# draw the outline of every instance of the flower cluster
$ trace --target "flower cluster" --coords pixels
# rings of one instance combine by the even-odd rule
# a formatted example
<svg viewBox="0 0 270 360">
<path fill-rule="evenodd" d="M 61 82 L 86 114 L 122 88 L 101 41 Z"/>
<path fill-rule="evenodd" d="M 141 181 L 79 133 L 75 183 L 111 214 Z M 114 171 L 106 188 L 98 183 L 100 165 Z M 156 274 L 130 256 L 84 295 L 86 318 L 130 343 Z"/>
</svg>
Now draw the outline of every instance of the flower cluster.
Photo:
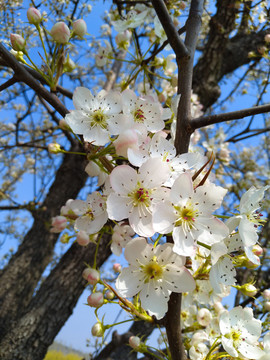
<svg viewBox="0 0 270 360">
<path fill-rule="evenodd" d="M 120 256 L 123 248 L 130 267 L 115 266 L 116 271 L 121 273 L 116 280 L 116 288 L 120 299 L 131 298 L 137 295 L 140 300 L 140 308 L 159 319 L 165 316 L 171 292 L 188 293 L 191 300 L 183 300 L 182 322 L 187 326 L 191 325 L 195 315 L 199 325 L 207 327 L 217 318 L 205 304 L 214 304 L 229 293 L 231 286 L 236 286 L 236 268 L 243 258 L 255 265 L 260 263 L 259 257 L 252 252 L 258 238 L 257 231 L 262 223 L 261 216 L 258 212 L 259 203 L 268 187 L 260 189 L 252 188 L 242 196 L 239 208 L 240 215 L 231 216 L 225 224 L 215 213 L 221 206 L 227 190 L 211 181 L 205 167 L 210 160 L 199 152 L 178 155 L 171 139 L 167 138 L 166 120 L 173 120 L 177 105 L 174 100 L 172 109 L 163 107 L 155 96 L 145 95 L 138 96 L 131 90 L 127 89 L 121 93 L 116 91 L 102 91 L 94 96 L 87 88 L 79 87 L 74 92 L 73 100 L 75 108 L 66 116 L 65 121 L 74 133 L 82 136 L 85 142 L 91 143 L 86 170 L 90 176 L 99 176 L 98 184 L 104 187 L 88 196 L 86 202 L 82 200 L 69 200 L 61 211 L 61 216 L 54 219 L 52 231 L 62 231 L 70 222 L 77 233 L 77 243 L 84 246 L 89 243 L 90 237 L 102 230 L 109 219 L 116 224 L 111 229 L 112 236 L 111 249 L 114 254 Z M 192 353 L 204 353 L 210 351 L 206 344 L 199 346 L 194 337 L 190 351 L 191 358 L 196 358 Z M 105 300 L 103 295 L 98 293 L 88 298 L 89 306 L 101 306 Z M 164 235 L 171 236 L 174 243 L 158 243 Z M 220 333 L 225 344 L 229 335 L 222 329 Z M 138 315 L 130 305 L 125 304 L 133 314 Z M 97 155 L 97 150 L 101 153 L 102 161 Z M 189 269 L 185 266 L 188 257 Z M 185 309 L 185 301 L 190 305 Z M 199 280 L 203 273 L 204 279 Z M 231 346 L 236 346 L 234 341 Z M 238 350 L 242 354 L 248 355 Z"/>
</svg>

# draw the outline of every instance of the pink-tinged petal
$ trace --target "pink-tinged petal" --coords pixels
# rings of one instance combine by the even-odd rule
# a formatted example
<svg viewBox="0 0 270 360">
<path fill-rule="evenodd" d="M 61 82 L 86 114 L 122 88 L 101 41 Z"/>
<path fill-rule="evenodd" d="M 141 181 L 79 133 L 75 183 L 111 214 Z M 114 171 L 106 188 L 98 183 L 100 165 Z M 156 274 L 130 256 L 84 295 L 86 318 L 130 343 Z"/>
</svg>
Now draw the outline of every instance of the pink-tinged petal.
<svg viewBox="0 0 270 360">
<path fill-rule="evenodd" d="M 254 264 L 258 266 L 260 265 L 260 258 L 256 255 L 253 253 L 252 248 L 254 247 L 250 246 L 252 247 L 246 247 L 245 245 L 244 250 L 246 255 L 249 260 Z"/>
<path fill-rule="evenodd" d="M 127 165 L 120 165 L 113 169 L 112 174 L 111 172 L 110 179 L 111 185 L 114 191 L 119 194 L 124 195 L 126 195 L 130 193 L 134 190 L 135 190 L 137 183 L 137 172 L 131 167 Z"/>
<path fill-rule="evenodd" d="M 168 178 L 169 176 L 169 166 L 164 162 L 163 162 L 161 158 L 149 158 L 140 168 L 138 177 L 143 185 L 145 187 L 150 189 L 161 186 Z"/>
<path fill-rule="evenodd" d="M 180 255 L 185 256 L 189 256 L 193 257 L 195 255 L 196 249 L 196 245 L 194 239 L 189 231 L 186 235 L 184 232 L 181 226 L 178 226 L 173 229 L 173 234 L 172 234 L 174 242 L 174 246 L 173 251 Z"/>
<path fill-rule="evenodd" d="M 184 206 L 189 197 L 193 196 L 193 185 L 191 175 L 187 173 L 184 173 L 179 176 L 175 181 L 171 189 L 170 197 L 171 201 L 175 204 Z"/>
<path fill-rule="evenodd" d="M 130 267 L 122 269 L 122 270 L 120 274 L 116 280 L 116 287 L 119 294 L 124 297 L 131 297 L 137 294 L 141 289 L 144 284 L 143 283 L 143 273 L 138 271 L 138 267 L 131 266 Z"/>
<path fill-rule="evenodd" d="M 244 357 L 248 359 L 258 359 L 262 357 L 265 354 L 264 351 L 257 346 L 252 344 L 247 343 L 246 341 L 242 341 L 238 346 L 238 350 L 242 355 Z"/>
<path fill-rule="evenodd" d="M 138 267 L 138 264 L 144 264 L 151 260 L 153 253 L 154 249 L 151 245 L 147 244 L 146 240 L 143 238 L 135 238 L 130 241 L 127 245 L 125 249 L 125 257 L 129 263 L 133 265 Z"/>
<path fill-rule="evenodd" d="M 77 87 L 74 92 L 73 97 L 73 103 L 76 109 L 79 110 L 88 110 L 90 106 L 91 108 L 93 96 L 90 90 L 84 87 Z"/>
<path fill-rule="evenodd" d="M 169 299 L 170 291 L 167 290 L 162 288 L 162 284 L 160 287 L 157 281 L 149 281 L 149 283 L 144 285 L 144 286 L 139 296 L 140 296 L 141 304 L 144 309 L 148 311 L 151 316 L 155 315 L 157 319 L 160 319 L 164 317 L 168 309 L 168 304 L 167 304 Z"/>
<path fill-rule="evenodd" d="M 155 231 L 161 233 L 161 234 L 165 234 L 169 233 L 173 231 L 174 224 L 177 219 L 177 217 L 174 212 L 172 204 L 168 201 L 166 201 L 162 204 L 160 204 L 155 207 L 153 213 L 153 227 Z"/>
<path fill-rule="evenodd" d="M 128 218 L 130 214 L 132 208 L 132 204 L 128 204 L 128 200 L 130 200 L 126 197 L 121 197 L 114 193 L 111 193 L 108 198 L 107 201 L 107 210 L 109 218 L 113 220 L 119 221 Z"/>
<path fill-rule="evenodd" d="M 152 215 L 144 205 L 136 207 L 134 207 L 129 217 L 129 221 L 130 225 L 135 232 L 139 235 L 141 236 L 150 237 L 154 235 L 155 234 L 155 230 L 153 229 L 152 220 Z"/>
<path fill-rule="evenodd" d="M 184 266 L 180 268 L 173 265 L 167 265 L 164 274 L 163 278 L 167 289 L 173 292 L 179 293 L 186 292 L 190 292 L 194 290 L 195 290 L 196 286 L 195 280 L 191 274 Z"/>
<path fill-rule="evenodd" d="M 251 222 L 244 216 L 240 222 L 239 227 L 239 233 L 242 240 L 245 246 L 249 247 L 250 246 L 255 245 L 258 239 L 258 235 L 253 223 Z"/>
</svg>

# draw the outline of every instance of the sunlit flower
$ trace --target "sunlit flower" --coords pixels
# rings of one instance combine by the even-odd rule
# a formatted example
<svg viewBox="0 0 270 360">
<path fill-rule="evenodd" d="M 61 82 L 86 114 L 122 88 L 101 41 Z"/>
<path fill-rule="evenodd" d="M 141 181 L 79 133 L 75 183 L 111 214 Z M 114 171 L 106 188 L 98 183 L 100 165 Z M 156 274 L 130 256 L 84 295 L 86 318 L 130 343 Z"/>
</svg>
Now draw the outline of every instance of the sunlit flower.
<svg viewBox="0 0 270 360">
<path fill-rule="evenodd" d="M 211 214 L 220 207 L 222 200 L 227 191 L 221 187 L 208 183 L 193 189 L 192 176 L 188 173 L 183 173 L 175 181 L 171 189 L 170 196 L 170 200 L 156 206 L 153 215 L 153 226 L 156 231 L 160 233 L 165 234 L 172 232 L 174 243 L 174 251 L 181 255 L 192 256 L 195 254 L 197 240 L 198 241 L 211 245 L 221 240 L 228 235 L 228 229 L 224 223 Z"/>
<path fill-rule="evenodd" d="M 116 287 L 121 296 L 130 297 L 134 296 L 139 293 L 142 307 L 149 312 L 150 315 L 155 315 L 157 319 L 161 319 L 167 311 L 168 307 L 167 302 L 172 291 L 178 293 L 192 291 L 195 287 L 195 282 L 189 271 L 184 267 L 185 263 L 185 258 L 174 253 L 172 250 L 173 245 L 168 243 L 154 247 L 146 242 L 145 238 L 134 238 L 126 247 L 125 252 L 125 256 L 130 264 L 129 268 L 124 268 L 116 281 Z"/>
<path fill-rule="evenodd" d="M 251 308 L 243 308 L 240 306 L 234 308 L 230 311 L 224 311 L 220 316 L 220 320 L 219 324 L 222 337 L 222 345 L 229 355 L 233 357 L 237 357 L 249 359 L 257 359 L 261 357 L 264 353 L 257 344 L 258 340 L 261 335 L 261 321 L 254 318 L 253 316 L 253 312 Z"/>
<path fill-rule="evenodd" d="M 128 219 L 131 227 L 139 235 L 148 237 L 154 235 L 155 231 L 152 225 L 152 211 L 154 205 L 164 200 L 167 192 L 162 186 L 168 177 L 169 169 L 165 163 L 158 159 L 150 159 L 140 167 L 138 172 L 130 166 L 122 165 L 115 168 L 110 175 L 111 186 L 114 191 L 108 196 L 107 205 L 107 209 L 110 219 L 118 221 Z"/>
<path fill-rule="evenodd" d="M 120 113 L 122 109 L 120 93 L 114 91 L 107 93 L 105 90 L 100 92 L 94 97 L 89 89 L 82 87 L 77 87 L 74 92 L 73 98 L 73 102 L 76 110 L 73 110 L 64 118 L 74 133 L 83 135 L 85 141 L 92 142 L 96 145 L 104 145 L 110 141 L 110 136 L 119 134 L 121 132 L 124 125 L 124 116 Z"/>
</svg>

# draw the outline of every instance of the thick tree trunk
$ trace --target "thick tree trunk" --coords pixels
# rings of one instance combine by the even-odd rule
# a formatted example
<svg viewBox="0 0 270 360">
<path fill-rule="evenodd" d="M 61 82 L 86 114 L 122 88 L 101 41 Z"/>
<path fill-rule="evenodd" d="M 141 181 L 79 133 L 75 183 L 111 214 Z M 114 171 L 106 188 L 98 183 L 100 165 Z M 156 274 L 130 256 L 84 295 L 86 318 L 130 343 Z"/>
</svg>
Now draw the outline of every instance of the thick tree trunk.
<svg viewBox="0 0 270 360">
<path fill-rule="evenodd" d="M 69 198 L 76 198 L 79 192 L 84 185 L 88 175 L 84 172 L 85 162 L 84 158 L 73 155 L 65 155 L 62 163 L 58 170 L 54 181 L 44 202 L 38 210 L 33 213 L 34 218 L 34 222 L 32 227 L 26 235 L 23 242 L 6 267 L 1 273 L 0 278 L 0 302 L 1 306 L 0 319 L 0 339 L 8 332 L 11 323 L 19 317 L 21 313 L 28 305 L 43 272 L 52 259 L 54 248 L 58 235 L 50 232 L 50 222 L 52 217 L 58 215 L 61 207 Z M 78 148 L 74 148 L 73 151 L 78 151 Z"/>
<path fill-rule="evenodd" d="M 85 287 L 86 282 L 82 277 L 82 272 L 85 267 L 85 262 L 93 266 L 96 244 L 90 244 L 87 248 L 81 247 L 75 243 L 71 247 L 46 279 L 35 296 L 31 301 L 26 309 L 23 309 L 23 313 L 19 321 L 13 324 L 12 328 L 0 344 L 0 359 L 7 360 L 42 360 L 46 354 L 48 346 L 52 343 L 54 338 L 72 313 L 78 299 Z M 110 239 L 110 235 L 105 234 L 100 243 L 97 256 L 97 265 L 99 268 L 111 253 L 108 243 Z M 74 331 L 79 331 L 79 329 L 74 329 Z"/>
</svg>

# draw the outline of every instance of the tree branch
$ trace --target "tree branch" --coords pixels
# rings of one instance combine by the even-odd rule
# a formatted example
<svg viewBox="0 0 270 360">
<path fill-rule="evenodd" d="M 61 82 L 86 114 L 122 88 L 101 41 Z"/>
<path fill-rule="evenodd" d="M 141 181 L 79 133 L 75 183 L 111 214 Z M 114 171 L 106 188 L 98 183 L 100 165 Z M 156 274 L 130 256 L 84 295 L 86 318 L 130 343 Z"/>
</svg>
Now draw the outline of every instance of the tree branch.
<svg viewBox="0 0 270 360">
<path fill-rule="evenodd" d="M 193 68 L 194 56 L 201 23 L 201 19 L 203 11 L 203 0 L 192 0 L 188 19 L 186 23 L 186 34 L 185 43 L 189 51 L 190 56 L 181 58 L 178 62 L 178 91 L 181 96 L 178 108 L 175 143 L 176 150 L 178 154 L 188 152 L 190 137 L 192 130 L 190 126 L 191 114 L 191 96 L 193 72 Z"/>
<path fill-rule="evenodd" d="M 188 49 L 180 37 L 174 25 L 171 17 L 163 0 L 152 0 L 152 4 L 160 21 L 167 36 L 169 42 L 176 55 L 177 59 L 178 58 L 189 56 L 189 52 Z"/>
<path fill-rule="evenodd" d="M 192 120 L 190 124 L 193 130 L 203 127 L 227 121 L 241 119 L 251 115 L 255 115 L 269 112 L 270 110 L 270 104 L 266 104 L 268 105 L 263 105 L 245 109 L 231 112 L 200 117 Z"/>
<path fill-rule="evenodd" d="M 36 80 L 16 59 L 0 42 L 0 55 L 9 65 L 13 70 L 18 81 L 22 81 L 26 84 L 42 97 L 57 111 L 64 117 L 69 111 L 66 108 L 58 98 L 57 96 L 50 92 L 38 82 Z"/>
</svg>

